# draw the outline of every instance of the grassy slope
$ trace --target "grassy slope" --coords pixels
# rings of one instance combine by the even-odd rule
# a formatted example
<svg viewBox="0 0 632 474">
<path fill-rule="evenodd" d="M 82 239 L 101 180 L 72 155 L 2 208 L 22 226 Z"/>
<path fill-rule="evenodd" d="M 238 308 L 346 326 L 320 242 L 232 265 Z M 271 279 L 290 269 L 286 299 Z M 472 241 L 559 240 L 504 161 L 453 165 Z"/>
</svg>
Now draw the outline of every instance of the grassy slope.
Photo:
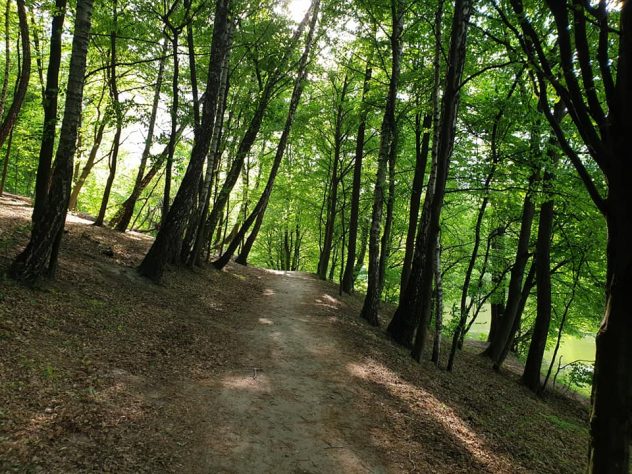
<svg viewBox="0 0 632 474">
<path fill-rule="evenodd" d="M 257 312 L 247 308 L 250 295 L 263 293 L 267 272 L 238 266 L 221 273 L 208 269 L 172 271 L 160 287 L 138 278 L 133 270 L 151 241 L 145 237 L 95 228 L 75 218 L 69 222 L 57 281 L 33 291 L 3 279 L 0 286 L 0 471 L 43 469 L 48 472 L 89 471 L 177 471 L 192 450 L 188 441 L 198 426 L 184 388 L 188 382 L 211 377 L 236 364 L 234 355 L 244 350 L 239 337 L 240 331 L 253 325 Z M 587 412 L 578 402 L 555 396 L 543 401 L 531 395 L 511 372 L 496 375 L 476 353 L 477 347 L 471 346 L 459 357 L 455 374 L 447 374 L 424 362 L 421 366 L 411 361 L 406 352 L 392 345 L 381 330 L 370 329 L 357 319 L 362 299 L 349 296 L 331 309 L 338 334 L 359 357 L 354 380 L 365 394 L 357 403 L 367 404 L 380 429 L 371 435 L 382 440 L 380 454 L 386 464 L 402 471 L 469 472 L 490 470 L 491 465 L 511 465 L 514 472 L 578 472 L 584 469 L 587 440 Z M 28 237 L 29 208 L 24 201 L 4 197 L 0 202 L 0 272 Z M 337 299 L 336 287 L 322 281 L 322 291 Z"/>
</svg>

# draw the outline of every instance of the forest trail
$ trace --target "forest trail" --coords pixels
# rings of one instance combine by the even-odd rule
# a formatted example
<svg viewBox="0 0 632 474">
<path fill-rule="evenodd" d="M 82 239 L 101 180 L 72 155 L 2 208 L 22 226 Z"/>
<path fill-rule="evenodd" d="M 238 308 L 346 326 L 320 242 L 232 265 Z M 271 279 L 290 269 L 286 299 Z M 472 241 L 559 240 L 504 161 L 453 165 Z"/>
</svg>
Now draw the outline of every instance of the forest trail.
<svg viewBox="0 0 632 474">
<path fill-rule="evenodd" d="M 252 310 L 258 318 L 258 325 L 241 335 L 243 348 L 247 348 L 247 364 L 241 368 L 220 373 L 207 398 L 199 401 L 206 404 L 202 424 L 210 428 L 202 434 L 199 455 L 191 458 L 191 472 L 387 472 L 369 442 L 370 420 L 357 407 L 358 400 L 348 370 L 349 365 L 359 362 L 357 354 L 348 353 L 325 314 L 328 309 L 337 309 L 339 302 L 328 294 L 323 294 L 321 284 L 313 276 L 292 272 L 285 272 L 270 279 L 270 285 L 253 301 Z"/>
<path fill-rule="evenodd" d="M 5 279 L 0 290 L 0 472 L 333 473 L 480 473 L 571 473 L 584 471 L 587 415 L 585 407 L 565 397 L 550 396 L 546 401 L 532 396 L 512 372 L 494 373 L 476 345 L 466 345 L 453 374 L 437 368 L 428 361 L 414 362 L 407 351 L 393 344 L 383 329 L 392 307 L 382 307 L 382 328 L 369 327 L 359 316 L 363 295 L 338 296 L 338 286 L 304 273 L 278 272 L 231 264 L 221 272 L 208 267 L 170 271 L 160 286 L 141 278 L 135 269 L 152 240 L 138 233 L 123 234 L 90 225 L 90 221 L 70 215 L 62 249 L 58 279 L 34 290 Z M 18 196 L 0 198 L 0 273 L 27 238 L 32 207 Z"/>
</svg>

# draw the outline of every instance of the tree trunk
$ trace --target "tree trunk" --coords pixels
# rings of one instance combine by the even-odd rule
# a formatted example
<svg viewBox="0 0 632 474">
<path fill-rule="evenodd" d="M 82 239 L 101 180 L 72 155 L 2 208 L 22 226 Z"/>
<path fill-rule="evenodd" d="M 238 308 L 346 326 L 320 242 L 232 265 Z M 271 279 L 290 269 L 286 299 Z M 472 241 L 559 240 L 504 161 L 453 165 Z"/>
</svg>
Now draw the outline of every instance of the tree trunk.
<svg viewBox="0 0 632 474">
<path fill-rule="evenodd" d="M 343 121 L 345 114 L 344 106 L 349 83 L 347 74 L 345 74 L 343 85 L 337 103 L 334 136 L 334 150 L 331 175 L 327 205 L 325 228 L 323 239 L 323 244 L 319 259 L 317 270 L 318 276 L 323 280 L 327 279 L 327 271 L 329 267 L 334 238 L 336 211 L 338 204 L 338 186 L 340 182 L 339 170 L 341 163 L 341 153 L 344 140 L 343 131 Z"/>
<path fill-rule="evenodd" d="M 4 37 L 5 41 L 5 56 L 3 78 L 2 87 L 0 91 L 0 121 L 4 115 L 4 110 L 8 93 L 11 60 L 10 35 L 10 24 L 11 2 L 10 0 L 6 0 L 5 5 L 4 23 L 5 31 Z"/>
<path fill-rule="evenodd" d="M 31 64 L 30 39 L 25 4 L 25 0 L 16 0 L 17 5 L 22 53 L 21 67 L 17 85 L 16 86 L 12 102 L 3 121 L 0 125 L 0 147 L 3 145 L 14 125 L 16 121 L 26 95 L 30 78 Z"/>
<path fill-rule="evenodd" d="M 76 145 L 78 126 L 81 114 L 86 65 L 86 60 L 89 42 L 93 0 L 78 0 L 75 15 L 75 28 L 71 55 L 64 116 L 54 166 L 48 199 L 38 218 L 33 224 L 30 240 L 25 250 L 18 256 L 9 269 L 10 276 L 19 281 L 34 282 L 45 274 L 47 263 L 50 269 L 55 269 L 57 250 L 63 232 L 71 186 L 73 167 L 73 161 Z"/>
<path fill-rule="evenodd" d="M 418 225 L 414 251 L 410 270 L 405 287 L 400 287 L 399 305 L 387 329 L 388 334 L 399 344 L 408 348 L 412 347 L 413 337 L 419 320 L 417 308 L 420 307 L 417 290 L 420 286 L 424 255 L 428 226 L 429 210 L 437 179 L 437 164 L 439 137 L 440 107 L 439 105 L 440 95 L 442 45 L 441 41 L 442 35 L 443 0 L 439 0 L 435 14 L 434 30 L 435 36 L 435 46 L 433 62 L 432 119 L 432 158 L 431 169 L 423 205 L 421 218 Z"/>
<path fill-rule="evenodd" d="M 112 105 L 115 114 L 116 122 L 116 126 L 115 135 L 113 141 L 112 152 L 109 161 L 109 172 L 99 212 L 94 223 L 95 226 L 102 226 L 104 222 L 112 187 L 116 173 L 117 168 L 121 137 L 123 126 L 123 114 L 119 97 L 117 72 L 116 68 L 118 59 L 117 50 L 118 18 L 118 0 L 112 0 L 113 4 L 113 28 L 110 34 L 110 59 L 109 76 L 108 80 Z"/>
<path fill-rule="evenodd" d="M 165 177 L 161 218 L 161 226 L 163 225 L 168 214 L 170 204 L 171 194 L 172 173 L 176 142 L 176 134 L 178 118 L 177 115 L 179 104 L 179 69 L 178 46 L 178 31 L 172 28 L 173 75 L 172 78 L 172 101 L 170 109 L 171 128 L 169 137 L 166 164 Z M 215 109 L 211 112 L 215 115 Z"/>
<path fill-rule="evenodd" d="M 629 468 L 629 451 L 631 439 L 632 387 L 632 318 L 630 304 L 630 295 L 632 291 L 632 202 L 632 164 L 630 160 L 630 124 L 632 114 L 632 0 L 621 3 L 621 34 L 617 76 L 617 98 L 609 118 L 608 147 L 614 160 L 608 174 L 609 191 L 607 201 L 606 223 L 608 227 L 606 295 L 605 314 L 596 339 L 596 357 L 593 381 L 591 428 L 590 473 L 626 473 Z"/>
<path fill-rule="evenodd" d="M 393 143 L 396 139 L 396 121 L 395 116 L 400 70 L 400 63 L 402 50 L 401 39 L 403 28 L 404 5 L 401 0 L 390 0 L 392 30 L 390 39 L 392 62 L 388 94 L 381 129 L 381 138 L 378 159 L 378 167 L 374 192 L 374 198 L 372 210 L 372 217 L 369 238 L 369 261 L 367 290 L 360 316 L 373 326 L 379 325 L 378 315 L 381 292 L 379 286 L 380 236 L 387 166 L 389 157 Z"/>
<path fill-rule="evenodd" d="M 198 129 L 200 125 L 200 106 L 198 85 L 196 65 L 195 47 L 194 40 L 192 21 L 188 21 L 186 28 L 186 34 L 191 85 L 192 91 L 192 104 L 194 119 L 194 129 Z M 183 4 L 188 14 L 191 10 L 191 6 L 192 0 L 185 0 Z"/>
<path fill-rule="evenodd" d="M 420 205 L 426 167 L 429 150 L 432 120 L 432 114 L 426 114 L 423 119 L 423 124 L 421 120 L 421 115 L 418 111 L 415 116 L 415 168 L 409 207 L 408 226 L 405 248 L 404 260 L 402 266 L 400 286 L 400 294 L 407 285 L 414 253 L 416 232 L 418 226 Z"/>
<path fill-rule="evenodd" d="M 256 110 L 238 147 L 235 158 L 232 163 L 208 217 L 206 235 L 211 236 L 214 232 L 219 218 L 224 211 L 233 188 L 239 177 L 246 157 L 250 151 L 255 141 L 261 127 L 265 113 L 272 97 L 274 90 L 282 76 L 282 69 L 287 64 L 297 42 L 304 30 L 309 19 L 309 10 L 295 31 L 289 44 L 285 49 L 282 57 L 270 75 L 260 95 Z"/>
<path fill-rule="evenodd" d="M 541 368 L 545 352 L 552 312 L 551 279 L 550 257 L 554 215 L 553 184 L 554 176 L 552 170 L 556 167 L 558 160 L 556 147 L 559 146 L 554 136 L 549 139 L 547 154 L 549 159 L 548 168 L 544 172 L 542 182 L 542 192 L 545 199 L 540 208 L 538 231 L 535 256 L 536 265 L 537 305 L 537 313 L 530 345 L 523 373 L 522 380 L 526 386 L 536 393 L 540 393 L 541 387 Z M 556 120 L 560 121 L 564 113 L 563 103 L 557 102 L 554 112 Z"/>
<path fill-rule="evenodd" d="M 279 141 L 266 187 L 250 215 L 248 216 L 222 256 L 212 264 L 219 269 L 224 268 L 244 238 L 250 227 L 259 216 L 264 214 L 273 189 L 274 183 L 286 149 L 292 127 L 294 116 L 299 104 L 307 74 L 307 68 L 319 13 L 320 0 L 314 0 L 310 9 L 312 16 L 304 50 L 299 62 L 298 70 L 283 131 Z M 257 235 L 251 235 L 253 242 Z M 288 253 L 288 267 L 289 265 L 289 251 Z"/>
<path fill-rule="evenodd" d="M 209 237 L 206 232 L 206 221 L 210 205 L 213 181 L 221 156 L 221 143 L 224 121 L 224 114 L 226 109 L 230 85 L 229 74 L 229 68 L 230 48 L 225 56 L 220 84 L 220 93 L 211 143 L 200 197 L 201 207 L 198 212 L 194 213 L 189 224 L 189 231 L 193 242 L 187 242 L 184 250 L 191 253 L 182 257 L 188 261 L 189 265 L 200 265 L 202 261 L 202 250 Z M 233 29 L 231 25 L 229 35 L 229 48 L 232 43 Z"/>
<path fill-rule="evenodd" d="M 434 274 L 436 294 L 435 327 L 431 360 L 438 368 L 440 363 L 440 353 L 442 333 L 443 317 L 443 292 L 441 266 L 441 249 L 440 236 L 439 234 L 435 248 L 435 253 Z"/>
<path fill-rule="evenodd" d="M 536 177 L 534 173 L 529 179 L 529 185 L 524 199 L 519 237 L 514 264 L 511 271 L 506 307 L 494 338 L 483 354 L 491 356 L 495 367 L 500 368 L 506 355 L 505 348 L 509 345 L 517 328 L 516 321 L 518 314 L 521 294 L 523 287 L 524 271 L 529 258 L 529 244 L 535 209 L 533 198 L 534 187 L 536 182 Z"/>
<path fill-rule="evenodd" d="M 228 42 L 229 4 L 230 0 L 217 0 L 206 92 L 202 113 L 201 124 L 199 132 L 195 138 L 190 161 L 177 194 L 166 218 L 164 223 L 161 227 L 152 246 L 139 267 L 139 273 L 155 281 L 160 281 L 167 263 L 175 259 L 178 255 L 182 235 L 192 202 L 195 197 L 206 157 L 209 150 L 219 92 L 223 60 Z"/>
<path fill-rule="evenodd" d="M 13 134 L 14 130 L 12 129 L 9 135 L 5 152 L 5 156 L 3 164 L 2 171 L 0 179 L 0 196 L 4 195 L 4 192 L 8 170 L 13 140 Z"/>
<path fill-rule="evenodd" d="M 93 143 L 87 160 L 79 175 L 77 177 L 71 192 L 69 200 L 69 210 L 74 211 L 77 207 L 79 194 L 85 183 L 96 162 L 96 157 L 101 144 L 105 129 L 106 124 L 106 120 L 101 120 L 97 127 Z"/>
<path fill-rule="evenodd" d="M 119 208 L 110 223 L 118 232 L 125 232 L 132 218 L 136 203 L 142 191 L 141 186 L 152 147 L 159 103 L 164 73 L 168 43 L 165 38 L 161 51 L 162 55 L 159 64 L 151 111 L 144 148 L 142 153 L 139 167 L 133 188 L 127 200 Z"/>
<path fill-rule="evenodd" d="M 364 78 L 361 102 L 361 110 L 356 142 L 353 179 L 350 212 L 348 236 L 347 256 L 346 263 L 341 286 L 342 291 L 348 294 L 352 294 L 356 275 L 354 266 L 356 261 L 357 236 L 358 232 L 359 218 L 360 193 L 361 189 L 362 164 L 364 155 L 364 150 L 368 109 L 366 102 L 366 98 L 368 94 L 372 73 L 372 69 L 369 61 L 367 61 Z"/>
<path fill-rule="evenodd" d="M 398 150 L 398 132 L 396 128 L 389 155 L 388 166 L 388 195 L 386 203 L 386 216 L 384 226 L 384 230 L 382 236 L 379 263 L 379 293 L 381 296 L 384 286 L 385 278 L 391 240 L 395 199 L 395 169 Z"/>
<path fill-rule="evenodd" d="M 37 219 L 37 214 L 41 211 L 45 202 L 49 187 L 51 168 L 54 151 L 57 121 L 59 82 L 59 72 L 61 64 L 63 27 L 66 10 L 66 0 L 56 0 L 51 29 L 49 59 L 43 103 L 44 113 L 44 119 L 37 173 L 33 214 L 33 220 Z"/>
<path fill-rule="evenodd" d="M 411 356 L 419 362 L 426 342 L 427 322 L 430 314 L 433 273 L 433 256 L 440 225 L 440 216 L 442 208 L 449 168 L 454 142 L 462 75 L 465 62 L 468 24 L 472 9 L 472 0 L 456 0 L 452 27 L 450 47 L 443 99 L 437 156 L 437 178 L 432 200 L 429 211 L 428 232 L 424 252 L 424 263 L 419 294 L 421 298 L 420 317 L 414 345 Z"/>
</svg>

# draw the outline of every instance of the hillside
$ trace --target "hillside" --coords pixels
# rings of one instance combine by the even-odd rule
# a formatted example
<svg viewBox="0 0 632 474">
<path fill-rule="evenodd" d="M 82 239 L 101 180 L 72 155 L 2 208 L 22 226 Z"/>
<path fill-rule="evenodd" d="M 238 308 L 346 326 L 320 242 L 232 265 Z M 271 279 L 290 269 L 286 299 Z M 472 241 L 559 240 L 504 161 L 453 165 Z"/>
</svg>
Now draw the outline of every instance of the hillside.
<svg viewBox="0 0 632 474">
<path fill-rule="evenodd" d="M 0 292 L 0 471 L 41 472 L 504 472 L 579 472 L 585 468 L 588 441 L 586 409 L 575 401 L 552 395 L 545 402 L 533 396 L 510 371 L 496 375 L 477 354 L 478 347 L 468 346 L 458 360 L 455 373 L 449 375 L 426 362 L 417 364 L 388 340 L 383 330 L 370 328 L 358 318 L 361 297 L 339 297 L 336 286 L 302 273 L 269 271 L 232 265 L 222 273 L 209 268 L 169 272 L 160 286 L 138 277 L 134 269 L 151 241 L 141 234 L 119 234 L 70 215 L 56 282 L 31 291 L 4 278 Z M 0 270 L 4 271 L 17 250 L 27 242 L 30 208 L 26 201 L 11 196 L 0 199 Z"/>
</svg>

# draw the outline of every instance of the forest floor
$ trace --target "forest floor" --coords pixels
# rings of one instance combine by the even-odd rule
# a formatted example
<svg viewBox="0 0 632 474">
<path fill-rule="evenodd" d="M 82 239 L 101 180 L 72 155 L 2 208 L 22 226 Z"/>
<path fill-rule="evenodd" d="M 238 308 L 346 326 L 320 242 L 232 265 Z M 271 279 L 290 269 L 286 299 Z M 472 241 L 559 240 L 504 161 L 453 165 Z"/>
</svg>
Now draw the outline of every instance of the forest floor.
<svg viewBox="0 0 632 474">
<path fill-rule="evenodd" d="M 134 270 L 152 240 L 137 233 L 122 234 L 89 225 L 89 221 L 69 215 L 57 281 L 29 290 L 4 278 L 0 286 L 0 472 L 184 472 L 189 473 L 430 472 L 444 473 L 583 472 L 588 442 L 586 406 L 557 394 L 540 400 L 520 385 L 513 370 L 494 373 L 475 345 L 466 346 L 452 375 L 426 362 L 415 364 L 404 350 L 390 343 L 383 330 L 369 327 L 357 317 L 362 301 L 361 296 L 339 297 L 336 286 L 303 273 L 275 272 L 232 265 L 223 273 L 208 268 L 168 272 L 161 286 L 143 280 Z M 27 240 L 31 208 L 24 199 L 9 196 L 0 199 L 0 273 Z"/>
</svg>

